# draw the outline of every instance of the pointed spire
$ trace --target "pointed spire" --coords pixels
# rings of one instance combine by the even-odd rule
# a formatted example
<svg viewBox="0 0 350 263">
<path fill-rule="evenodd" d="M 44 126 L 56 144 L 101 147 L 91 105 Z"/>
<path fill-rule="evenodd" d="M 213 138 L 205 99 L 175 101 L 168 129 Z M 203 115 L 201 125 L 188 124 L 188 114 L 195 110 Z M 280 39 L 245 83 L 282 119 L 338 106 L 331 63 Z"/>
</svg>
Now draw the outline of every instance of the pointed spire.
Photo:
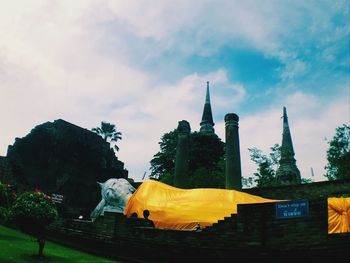
<svg viewBox="0 0 350 263">
<path fill-rule="evenodd" d="M 296 165 L 296 161 L 294 157 L 295 154 L 294 151 L 291 135 L 288 120 L 287 114 L 286 107 L 283 107 L 283 131 L 282 138 L 281 153 L 281 157 L 279 162 L 279 166 L 276 172 L 276 177 L 281 183 L 285 185 L 294 184 L 301 184 L 301 177 L 300 172 Z"/>
<path fill-rule="evenodd" d="M 200 132 L 205 133 L 214 133 L 214 125 L 215 125 L 213 121 L 212 113 L 210 101 L 209 82 L 208 80 L 207 82 L 206 97 L 203 111 L 202 118 L 200 125 Z"/>
<path fill-rule="evenodd" d="M 281 159 L 286 159 L 290 160 L 294 159 L 294 155 L 295 155 L 294 151 L 293 146 L 288 120 L 287 114 L 286 107 L 283 107 L 283 125 L 282 144 L 282 150 L 285 149 L 283 150 L 285 151 L 281 151 Z"/>
<path fill-rule="evenodd" d="M 209 85 L 209 81 L 207 81 L 207 85 L 206 96 L 205 104 L 206 103 L 210 104 L 210 100 Z"/>
</svg>

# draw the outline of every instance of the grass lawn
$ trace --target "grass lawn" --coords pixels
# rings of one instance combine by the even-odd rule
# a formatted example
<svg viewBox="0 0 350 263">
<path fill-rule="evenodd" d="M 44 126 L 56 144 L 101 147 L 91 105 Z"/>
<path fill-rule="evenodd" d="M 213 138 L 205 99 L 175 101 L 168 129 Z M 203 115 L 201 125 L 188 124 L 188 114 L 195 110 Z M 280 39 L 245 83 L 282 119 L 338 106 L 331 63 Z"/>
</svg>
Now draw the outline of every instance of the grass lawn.
<svg viewBox="0 0 350 263">
<path fill-rule="evenodd" d="M 0 225 L 0 263 L 7 263 L 13 262 L 20 263 L 32 263 L 36 262 L 49 263 L 85 263 L 89 262 L 100 263 L 111 263 L 122 262 L 107 259 L 92 255 L 72 249 L 47 241 L 46 241 L 44 249 L 44 255 L 43 259 L 39 259 L 37 255 L 38 253 L 38 244 L 34 238 L 19 231 L 14 230 Z"/>
</svg>

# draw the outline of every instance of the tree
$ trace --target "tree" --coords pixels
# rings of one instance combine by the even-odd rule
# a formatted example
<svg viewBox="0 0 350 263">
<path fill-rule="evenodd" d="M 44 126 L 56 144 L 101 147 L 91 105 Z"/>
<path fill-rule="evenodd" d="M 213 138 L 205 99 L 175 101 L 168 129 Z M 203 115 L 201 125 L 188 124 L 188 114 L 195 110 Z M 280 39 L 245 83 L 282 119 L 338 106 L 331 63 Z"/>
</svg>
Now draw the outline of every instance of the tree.
<svg viewBox="0 0 350 263">
<path fill-rule="evenodd" d="M 334 180 L 345 179 L 350 178 L 350 126 L 345 124 L 336 128 L 336 132 L 333 138 L 329 142 L 328 140 L 329 148 L 327 151 L 327 158 L 328 164 L 325 166 L 326 172 L 325 178 L 326 177 L 330 180 Z"/>
<path fill-rule="evenodd" d="M 282 184 L 277 180 L 276 176 L 276 172 L 279 165 L 279 161 L 281 157 L 281 147 L 279 144 L 275 144 L 270 148 L 271 152 L 268 156 L 262 153 L 262 151 L 256 147 L 252 148 L 247 148 L 250 153 L 251 160 L 258 165 L 257 172 L 253 174 L 253 177 L 248 177 L 243 180 L 243 184 L 248 187 L 252 186 L 255 182 L 257 187 L 261 187 L 278 186 Z M 311 183 L 312 179 L 301 178 L 301 183 Z"/>
<path fill-rule="evenodd" d="M 49 196 L 39 191 L 33 192 L 26 192 L 20 195 L 15 201 L 11 209 L 11 216 L 13 220 L 19 227 L 23 231 L 37 238 L 39 246 L 39 252 L 38 252 L 40 259 L 43 255 L 43 251 L 45 244 L 46 236 L 45 232 L 47 226 L 54 222 L 57 219 L 58 215 L 55 205 Z"/>
<path fill-rule="evenodd" d="M 178 138 L 178 134 L 177 129 L 173 130 L 173 131 L 166 133 L 161 137 L 161 141 L 158 143 L 160 146 L 160 151 L 154 155 L 152 160 L 150 161 L 151 167 L 151 173 L 150 178 L 161 180 L 163 177 L 170 178 L 165 182 L 170 184 L 170 179 L 171 175 L 174 174 L 175 168 L 175 163 L 176 149 Z"/>
<path fill-rule="evenodd" d="M 262 187 L 278 185 L 276 178 L 276 173 L 278 166 L 278 162 L 281 156 L 281 146 L 278 144 L 274 144 L 274 146 L 270 147 L 271 152 L 268 156 L 262 153 L 262 151 L 256 147 L 252 148 L 248 148 L 250 155 L 251 160 L 258 165 L 257 172 L 252 175 L 254 176 L 249 178 L 243 181 L 247 186 L 251 186 L 255 182 L 258 187 Z"/>
<path fill-rule="evenodd" d="M 210 135 L 204 134 L 197 132 L 190 133 L 189 174 L 189 188 L 206 187 L 224 188 L 225 181 L 223 168 L 224 144 L 216 134 Z M 151 173 L 150 178 L 158 180 L 171 185 L 173 184 L 173 178 L 175 170 L 176 147 L 178 140 L 178 133 L 176 129 L 163 135 L 159 143 L 160 147 L 160 151 L 154 155 L 152 160 L 150 161 L 151 167 Z"/>
<path fill-rule="evenodd" d="M 102 121 L 101 123 L 101 127 L 92 128 L 92 131 L 96 133 L 102 137 L 105 141 L 110 143 L 111 145 L 113 142 L 114 146 L 115 151 L 119 151 L 119 147 L 116 144 L 117 141 L 122 139 L 121 134 L 122 136 L 122 133 L 118 131 L 117 132 L 116 125 Z"/>
<path fill-rule="evenodd" d="M 204 188 L 208 187 L 215 188 L 221 188 L 221 189 L 225 188 L 225 181 L 224 162 L 224 158 L 222 157 L 218 163 L 212 167 L 211 168 L 203 166 L 204 167 L 199 167 L 193 171 L 192 175 L 190 177 L 190 187 L 188 188 Z"/>
<path fill-rule="evenodd" d="M 189 170 L 194 171 L 200 168 L 205 168 L 210 171 L 217 170 L 219 161 L 224 158 L 225 151 L 224 148 L 225 145 L 217 135 L 213 134 L 205 134 L 198 132 L 192 132 L 190 138 L 190 151 Z"/>
</svg>

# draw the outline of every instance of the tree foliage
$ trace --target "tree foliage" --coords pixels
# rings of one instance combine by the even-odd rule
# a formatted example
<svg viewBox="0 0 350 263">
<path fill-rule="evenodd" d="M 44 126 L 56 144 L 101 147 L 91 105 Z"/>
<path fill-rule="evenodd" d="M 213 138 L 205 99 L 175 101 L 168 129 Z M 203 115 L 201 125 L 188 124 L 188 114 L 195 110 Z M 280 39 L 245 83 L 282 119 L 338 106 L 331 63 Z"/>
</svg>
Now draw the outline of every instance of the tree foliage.
<svg viewBox="0 0 350 263">
<path fill-rule="evenodd" d="M 189 185 L 190 183 L 189 188 L 209 188 L 207 187 L 214 188 L 225 188 L 225 181 L 224 162 L 224 158 L 220 159 L 218 163 L 217 163 L 211 167 L 199 167 L 193 171 L 192 175 L 190 176 Z"/>
<path fill-rule="evenodd" d="M 328 140 L 329 148 L 327 151 L 327 159 L 328 163 L 325 168 L 326 170 L 326 176 L 328 180 L 332 180 L 345 179 L 350 178 L 350 126 L 345 124 L 336 128 L 336 132 L 333 138 L 329 142 Z"/>
<path fill-rule="evenodd" d="M 92 128 L 92 131 L 96 133 L 102 137 L 105 141 L 111 143 L 109 144 L 114 144 L 114 149 L 117 151 L 119 151 L 119 147 L 116 145 L 117 141 L 122 139 L 122 133 L 118 131 L 117 130 L 116 125 L 106 122 L 102 121 L 100 127 Z"/>
<path fill-rule="evenodd" d="M 253 174 L 253 177 L 249 177 L 243 180 L 243 184 L 249 187 L 255 185 L 258 187 L 263 187 L 278 186 L 282 184 L 277 180 L 276 175 L 277 170 L 279 165 L 279 161 L 281 157 L 281 147 L 279 144 L 275 144 L 270 148 L 271 152 L 267 155 L 263 154 L 261 150 L 255 147 L 253 148 L 248 148 L 250 155 L 251 160 L 258 165 L 257 172 Z M 301 183 L 308 183 L 312 182 L 312 179 L 301 178 Z"/>
<path fill-rule="evenodd" d="M 225 181 L 223 160 L 224 154 L 224 144 L 217 135 L 208 135 L 197 132 L 192 132 L 190 135 L 189 172 L 189 188 L 208 187 L 224 188 Z M 163 135 L 159 143 L 160 147 L 160 151 L 154 155 L 152 160 L 150 161 L 151 167 L 151 173 L 150 178 L 156 179 L 168 184 L 173 185 L 173 178 L 175 170 L 176 148 L 178 140 L 178 133 L 176 129 Z"/>
<path fill-rule="evenodd" d="M 12 189 L 10 185 L 0 182 L 0 207 L 9 208 L 10 208 L 12 204 L 16 198 L 16 194 L 14 190 Z"/>
<path fill-rule="evenodd" d="M 160 151 L 154 155 L 152 160 L 150 161 L 151 167 L 151 173 L 150 178 L 161 180 L 171 177 L 175 170 L 175 165 L 176 149 L 178 138 L 178 134 L 177 129 L 172 131 L 164 134 L 161 138 L 160 142 L 158 143 L 160 146 Z M 170 180 L 166 182 L 170 184 Z"/>
<path fill-rule="evenodd" d="M 20 195 L 15 201 L 11 209 L 13 218 L 15 222 L 24 227 L 33 228 L 42 226 L 46 226 L 52 223 L 57 218 L 58 214 L 55 205 L 49 196 L 39 191 L 33 192 L 26 192 Z"/>
<path fill-rule="evenodd" d="M 0 182 L 0 222 L 6 222 L 8 219 L 9 213 L 9 209 L 13 203 L 16 198 L 16 194 L 14 190 L 12 189 L 10 185 Z"/>
<path fill-rule="evenodd" d="M 258 187 L 274 186 L 278 184 L 276 178 L 276 172 L 278 167 L 278 163 L 281 156 L 281 147 L 279 144 L 275 144 L 270 148 L 271 152 L 267 155 L 263 154 L 261 150 L 255 147 L 251 148 L 248 148 L 250 155 L 251 160 L 258 165 L 257 172 L 253 174 L 253 177 L 247 177 L 249 178 L 243 182 L 247 185 L 245 186 L 250 186 L 254 184 Z"/>
</svg>

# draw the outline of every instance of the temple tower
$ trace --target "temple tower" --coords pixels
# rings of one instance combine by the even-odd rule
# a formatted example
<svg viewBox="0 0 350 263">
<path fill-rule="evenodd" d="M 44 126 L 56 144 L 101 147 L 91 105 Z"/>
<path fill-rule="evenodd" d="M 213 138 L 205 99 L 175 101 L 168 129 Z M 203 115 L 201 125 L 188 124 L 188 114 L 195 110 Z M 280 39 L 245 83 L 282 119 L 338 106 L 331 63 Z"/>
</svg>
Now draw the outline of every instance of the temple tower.
<svg viewBox="0 0 350 263">
<path fill-rule="evenodd" d="M 233 190 L 242 190 L 241 171 L 240 148 L 239 144 L 239 140 L 238 125 L 239 119 L 238 115 L 233 113 L 225 114 L 225 139 L 226 143 L 225 148 L 225 157 L 226 161 L 225 166 L 225 173 L 226 181 L 225 188 Z"/>
<path fill-rule="evenodd" d="M 287 114 L 286 107 L 283 107 L 283 131 L 282 138 L 281 153 L 281 157 L 279 162 L 279 166 L 276 172 L 276 177 L 279 182 L 283 185 L 300 184 L 301 182 L 301 177 L 300 172 L 296 165 L 296 161 L 294 157 L 295 153 L 294 152 L 291 135 L 288 120 Z"/>
<path fill-rule="evenodd" d="M 214 125 L 215 125 L 213 121 L 211 106 L 210 102 L 209 83 L 209 81 L 207 81 L 207 85 L 206 96 L 202 117 L 202 119 L 200 123 L 200 132 L 202 133 L 211 134 L 215 133 L 214 129 Z"/>
<path fill-rule="evenodd" d="M 181 120 L 183 121 L 179 121 L 177 129 L 178 133 L 178 141 L 176 149 L 175 171 L 174 176 L 174 186 L 180 188 L 188 188 L 188 176 L 189 154 L 189 149 L 190 145 L 189 141 L 190 133 L 190 123 L 185 120 Z"/>
</svg>

